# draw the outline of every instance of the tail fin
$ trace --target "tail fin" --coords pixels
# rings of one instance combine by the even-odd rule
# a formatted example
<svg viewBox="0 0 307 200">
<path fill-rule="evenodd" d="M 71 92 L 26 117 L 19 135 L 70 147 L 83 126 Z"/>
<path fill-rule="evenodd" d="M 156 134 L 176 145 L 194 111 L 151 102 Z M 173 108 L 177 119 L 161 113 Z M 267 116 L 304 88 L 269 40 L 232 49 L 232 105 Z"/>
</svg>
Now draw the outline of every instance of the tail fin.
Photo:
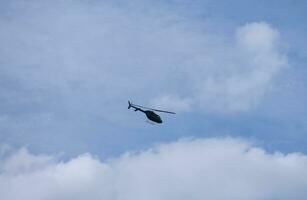
<svg viewBox="0 0 307 200">
<path fill-rule="evenodd" d="M 132 102 L 128 101 L 128 109 L 132 108 L 131 107 L 131 103 Z"/>
</svg>

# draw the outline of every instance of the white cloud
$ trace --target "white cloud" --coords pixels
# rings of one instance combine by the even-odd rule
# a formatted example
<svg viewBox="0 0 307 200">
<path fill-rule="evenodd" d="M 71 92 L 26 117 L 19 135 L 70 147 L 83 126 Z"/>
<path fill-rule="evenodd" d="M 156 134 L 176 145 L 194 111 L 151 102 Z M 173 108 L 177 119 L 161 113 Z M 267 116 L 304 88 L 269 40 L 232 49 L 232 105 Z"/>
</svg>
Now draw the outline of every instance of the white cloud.
<svg viewBox="0 0 307 200">
<path fill-rule="evenodd" d="M 4 164 L 1 165 L 1 169 L 7 173 L 12 174 L 27 173 L 37 169 L 39 169 L 50 164 L 53 158 L 51 156 L 47 156 L 43 155 L 37 156 L 32 155 L 26 150 L 28 149 L 23 148 L 11 156 L 6 160 Z"/>
<path fill-rule="evenodd" d="M 127 153 L 117 158 L 103 162 L 88 154 L 81 155 L 66 162 L 61 162 L 54 158 L 49 162 L 42 165 L 41 161 L 51 156 L 33 155 L 23 149 L 11 157 L 15 160 L 20 158 L 20 162 L 11 162 L 9 157 L 7 162 L 2 162 L 1 166 L 11 163 L 9 167 L 0 174 L 0 195 L 1 200 L 29 199 L 33 200 L 88 199 L 115 199 L 120 200 L 129 199 L 157 199 L 161 200 L 182 199 L 209 199 L 213 200 L 240 199 L 258 200 L 275 199 L 283 200 L 289 199 L 304 200 L 307 194 L 306 190 L 307 184 L 307 156 L 299 153 L 293 153 L 285 155 L 281 153 L 270 154 L 260 148 L 254 147 L 246 141 L 230 138 L 220 139 L 210 139 L 182 140 L 173 143 L 161 145 L 143 152 L 135 153 Z M 24 169 L 25 165 L 28 170 L 16 171 L 16 169 Z"/>
<path fill-rule="evenodd" d="M 245 111 L 257 105 L 261 99 L 269 90 L 273 85 L 274 78 L 287 64 L 287 59 L 280 49 L 279 32 L 266 23 L 262 22 L 260 23 L 251 23 L 237 28 L 235 44 L 232 46 L 228 46 L 228 56 L 222 53 L 220 58 L 214 56 L 214 58 L 223 60 L 221 62 L 217 62 L 215 66 L 217 71 L 214 75 L 204 76 L 203 82 L 200 84 L 199 93 L 198 103 L 205 107 L 205 109 L 222 112 L 230 112 Z"/>
<path fill-rule="evenodd" d="M 262 53 L 260 54 L 267 53 L 271 53 L 275 51 L 279 52 L 278 51 L 278 47 L 279 33 L 275 28 L 274 30 L 271 26 L 264 22 L 259 22 L 261 23 L 251 23 L 239 28 L 236 34 L 238 42 L 241 46 L 243 48 L 250 51 L 254 51 L 252 52 L 256 54 Z"/>
</svg>

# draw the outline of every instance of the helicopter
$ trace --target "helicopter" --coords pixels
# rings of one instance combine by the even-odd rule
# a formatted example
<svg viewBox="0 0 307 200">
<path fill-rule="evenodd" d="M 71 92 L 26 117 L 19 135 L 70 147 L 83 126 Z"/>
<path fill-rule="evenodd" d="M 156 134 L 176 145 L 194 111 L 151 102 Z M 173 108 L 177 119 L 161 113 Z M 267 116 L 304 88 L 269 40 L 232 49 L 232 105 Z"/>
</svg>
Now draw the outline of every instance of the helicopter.
<svg viewBox="0 0 307 200">
<path fill-rule="evenodd" d="M 153 111 L 159 112 L 162 112 L 170 114 L 175 114 L 175 112 L 166 111 L 162 110 L 155 109 L 142 106 L 134 104 L 132 104 L 129 100 L 128 102 L 128 109 L 132 108 L 136 109 L 133 111 L 140 111 L 144 113 L 148 119 L 152 121 L 160 124 L 161 122 L 162 124 L 162 120 L 160 116 Z M 149 109 L 147 110 L 142 110 L 144 109 Z"/>
</svg>

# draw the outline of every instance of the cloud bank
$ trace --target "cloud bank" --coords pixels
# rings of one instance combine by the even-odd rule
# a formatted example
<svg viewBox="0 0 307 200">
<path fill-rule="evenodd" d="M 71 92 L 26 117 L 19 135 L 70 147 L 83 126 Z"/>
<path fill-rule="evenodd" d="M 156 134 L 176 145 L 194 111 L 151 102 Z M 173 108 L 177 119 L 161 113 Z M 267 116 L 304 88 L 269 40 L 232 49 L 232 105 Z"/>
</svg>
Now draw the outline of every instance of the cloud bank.
<svg viewBox="0 0 307 200">
<path fill-rule="evenodd" d="M 303 200 L 307 197 L 307 156 L 299 153 L 284 154 L 276 152 L 272 154 L 253 146 L 248 141 L 230 138 L 219 139 L 218 138 L 204 139 L 182 140 L 173 143 L 160 145 L 148 150 L 136 153 L 127 153 L 119 157 L 106 161 L 101 161 L 91 154 L 84 154 L 64 162 L 53 156 L 39 155 L 34 155 L 23 149 L 9 156 L 5 161 L 1 162 L 0 187 L 0 199 L 5 200 L 15 200 L 19 199 L 32 200 L 89 199 L 130 200 L 149 199 L 147 200 L 198 199 L 225 200 L 232 199 L 266 200 L 270 199 L 289 200 L 287 199 Z"/>
</svg>

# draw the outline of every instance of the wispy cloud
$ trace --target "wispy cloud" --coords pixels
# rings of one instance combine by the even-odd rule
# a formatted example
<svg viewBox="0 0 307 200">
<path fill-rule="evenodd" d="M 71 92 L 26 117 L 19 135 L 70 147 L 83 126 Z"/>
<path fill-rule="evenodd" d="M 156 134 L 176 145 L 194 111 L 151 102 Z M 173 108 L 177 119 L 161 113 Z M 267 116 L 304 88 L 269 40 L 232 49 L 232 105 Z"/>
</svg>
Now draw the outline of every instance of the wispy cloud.
<svg viewBox="0 0 307 200">
<path fill-rule="evenodd" d="M 265 22 L 248 24 L 237 28 L 237 34 L 231 36 L 221 33 L 215 35 L 214 27 L 206 27 L 206 23 L 194 18 L 184 18 L 174 11 L 167 10 L 162 4 L 156 4 L 150 9 L 151 2 L 138 2 L 135 7 L 130 4 L 119 5 L 115 3 L 105 2 L 89 4 L 78 2 L 59 1 L 54 3 L 31 1 L 14 4 L 12 11 L 8 17 L 2 16 L 1 26 L 7 28 L 1 29 L 0 38 L 2 44 L 1 57 L 3 75 L 10 84 L 9 87 L 15 87 L 15 93 L 3 85 L 2 90 L 7 91 L 8 98 L 23 99 L 23 101 L 17 101 L 14 106 L 25 106 L 26 101 L 32 106 L 41 105 L 40 109 L 49 113 L 51 105 L 53 110 L 72 110 L 76 112 L 95 112 L 97 105 L 112 101 L 117 103 L 131 96 L 146 103 L 151 99 L 165 96 L 175 96 L 190 100 L 190 104 L 211 112 L 232 112 L 248 110 L 259 102 L 262 96 L 270 86 L 273 79 L 287 62 L 279 47 L 278 31 Z M 48 102 L 49 97 L 53 100 L 53 105 Z M 92 105 L 84 108 L 83 104 Z M 30 94 L 21 98 L 26 93 Z"/>
</svg>

